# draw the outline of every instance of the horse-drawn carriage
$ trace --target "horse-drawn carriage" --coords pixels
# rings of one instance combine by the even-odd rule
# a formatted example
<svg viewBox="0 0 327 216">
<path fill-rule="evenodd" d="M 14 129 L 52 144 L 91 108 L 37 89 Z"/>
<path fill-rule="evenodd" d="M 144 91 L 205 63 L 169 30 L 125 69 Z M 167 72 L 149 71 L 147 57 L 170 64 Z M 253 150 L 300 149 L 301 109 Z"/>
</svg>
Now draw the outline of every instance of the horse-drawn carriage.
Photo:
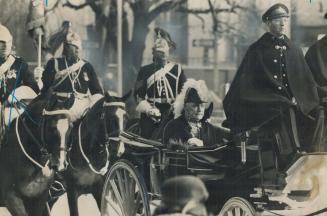
<svg viewBox="0 0 327 216">
<path fill-rule="evenodd" d="M 318 179 L 323 176 L 324 172 L 319 172 L 327 156 L 326 154 L 300 154 L 289 167 L 286 176 L 281 176 L 276 170 L 276 164 L 273 158 L 269 159 L 271 152 L 258 143 L 252 143 L 248 145 L 243 142 L 239 145 L 232 142 L 225 145 L 214 145 L 207 147 L 196 147 L 182 150 L 168 149 L 163 143 L 142 138 L 132 133 L 122 132 L 118 140 L 119 145 L 124 145 L 125 151 L 121 156 L 112 158 L 111 167 L 106 177 L 101 202 L 101 215 L 120 215 L 124 216 L 137 215 L 151 215 L 153 208 L 160 199 L 160 186 L 165 179 L 172 176 L 185 174 L 196 175 L 202 179 L 210 192 L 210 196 L 207 205 L 210 214 L 223 216 L 238 215 L 246 216 L 255 215 L 315 215 L 326 211 L 326 206 L 321 206 L 321 191 L 316 191 L 322 188 Z M 315 181 L 311 181 L 311 178 L 306 169 L 315 169 Z M 299 182 L 302 176 L 307 181 Z"/>
</svg>

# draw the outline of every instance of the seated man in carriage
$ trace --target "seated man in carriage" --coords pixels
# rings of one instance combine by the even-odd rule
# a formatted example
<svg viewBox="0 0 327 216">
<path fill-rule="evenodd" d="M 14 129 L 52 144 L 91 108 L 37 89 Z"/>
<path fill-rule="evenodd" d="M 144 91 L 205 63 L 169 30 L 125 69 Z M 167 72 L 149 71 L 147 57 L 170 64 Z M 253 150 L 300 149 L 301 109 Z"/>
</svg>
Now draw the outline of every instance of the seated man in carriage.
<svg viewBox="0 0 327 216">
<path fill-rule="evenodd" d="M 234 135 L 241 135 L 255 128 L 260 128 L 257 135 L 269 142 L 274 148 L 277 170 L 283 170 L 301 148 L 303 143 L 300 144 L 297 119 L 306 119 L 308 115 L 312 114 L 318 106 L 319 102 L 316 85 L 311 72 L 308 67 L 303 56 L 301 49 L 295 46 L 284 34 L 289 15 L 289 10 L 284 4 L 275 4 L 263 14 L 262 19 L 269 29 L 260 39 L 250 46 L 239 68 L 223 103 L 227 119 L 226 124 Z M 302 134 L 309 137 L 307 128 Z"/>
<path fill-rule="evenodd" d="M 207 146 L 217 144 L 222 144 L 226 143 L 229 135 L 227 131 L 221 128 L 219 128 L 209 123 L 208 120 L 211 114 L 213 107 L 212 103 L 207 107 L 209 100 L 208 88 L 203 80 L 197 81 L 189 78 L 185 83 L 180 94 L 176 97 L 176 101 L 174 103 L 174 120 L 170 121 L 165 127 L 163 137 L 163 142 L 172 148 L 177 147 L 200 146 Z"/>
<path fill-rule="evenodd" d="M 175 98 L 180 91 L 186 79 L 180 64 L 177 64 L 168 60 L 170 49 L 175 49 L 175 44 L 168 33 L 162 29 L 156 27 L 155 31 L 157 36 L 153 49 L 153 63 L 142 67 L 138 74 L 135 86 L 135 95 L 139 103 L 138 104 L 136 110 L 141 113 L 140 124 L 141 136 L 145 138 L 154 138 L 153 133 L 156 129 L 159 130 L 162 121 L 167 115 Z"/>
</svg>

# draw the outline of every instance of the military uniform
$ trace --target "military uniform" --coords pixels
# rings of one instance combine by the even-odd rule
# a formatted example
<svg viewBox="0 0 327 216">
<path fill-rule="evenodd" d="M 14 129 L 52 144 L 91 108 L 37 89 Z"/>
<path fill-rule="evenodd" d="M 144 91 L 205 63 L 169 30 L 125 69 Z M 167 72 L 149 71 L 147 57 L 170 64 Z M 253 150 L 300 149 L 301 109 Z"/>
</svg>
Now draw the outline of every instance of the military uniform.
<svg viewBox="0 0 327 216">
<path fill-rule="evenodd" d="M 180 91 L 186 79 L 183 71 L 180 65 L 173 63 L 169 63 L 166 65 L 167 71 L 157 68 L 154 63 L 141 68 L 138 75 L 136 84 L 135 91 L 136 96 L 142 100 L 146 100 L 150 104 L 151 104 L 159 109 L 163 118 L 168 112 L 177 95 Z M 142 136 L 148 138 L 150 137 L 155 127 L 152 119 L 148 117 L 145 113 L 141 113 L 141 117 L 140 124 Z"/>
<path fill-rule="evenodd" d="M 256 127 L 264 126 L 262 132 L 276 142 L 280 154 L 288 155 L 300 147 L 299 141 L 297 135 L 296 116 L 307 115 L 317 107 L 319 103 L 316 85 L 310 70 L 304 59 L 301 49 L 293 45 L 288 38 L 284 35 L 278 38 L 269 32 L 263 35 L 259 40 L 250 46 L 242 62 L 232 83 L 229 91 L 224 99 L 223 104 L 227 119 L 227 124 L 231 129 L 234 134 L 240 133 Z M 263 21 L 269 15 L 263 15 Z"/>
<path fill-rule="evenodd" d="M 74 61 L 70 61 L 64 57 L 59 58 L 50 59 L 46 66 L 42 77 L 43 87 L 41 91 L 42 94 L 49 94 L 53 95 L 57 99 L 52 99 L 54 100 L 50 106 L 57 107 L 58 108 L 56 103 L 58 98 L 69 98 L 74 97 L 74 102 L 69 106 L 64 108 L 70 109 L 72 117 L 72 121 L 76 120 L 81 117 L 85 110 L 92 102 L 88 93 L 88 90 L 91 95 L 96 95 L 98 94 L 103 95 L 103 89 L 91 64 L 84 60 Z M 52 107 L 48 108 L 53 109 Z"/>
<path fill-rule="evenodd" d="M 39 92 L 39 88 L 32 72 L 28 70 L 28 66 L 26 62 L 20 57 L 12 55 L 9 55 L 7 61 L 3 60 L 0 60 L 0 78 L 1 82 L 0 87 L 1 102 L 4 103 L 8 98 L 9 94 L 11 94 L 17 88 L 23 85 L 27 86 L 34 90 L 36 94 L 37 93 Z"/>
</svg>

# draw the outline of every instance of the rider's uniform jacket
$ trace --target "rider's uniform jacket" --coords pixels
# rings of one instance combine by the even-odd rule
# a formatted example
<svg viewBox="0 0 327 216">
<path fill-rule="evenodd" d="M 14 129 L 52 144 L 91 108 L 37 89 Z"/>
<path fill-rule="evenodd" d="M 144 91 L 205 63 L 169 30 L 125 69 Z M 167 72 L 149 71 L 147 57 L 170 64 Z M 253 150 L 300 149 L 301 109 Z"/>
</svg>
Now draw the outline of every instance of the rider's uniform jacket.
<svg viewBox="0 0 327 216">
<path fill-rule="evenodd" d="M 35 93 L 39 93 L 39 88 L 37 83 L 35 79 L 34 78 L 34 74 L 28 69 L 28 65 L 21 57 L 13 55 L 9 55 L 7 59 L 5 61 L 4 59 L 0 60 L 0 88 L 1 102 L 5 101 L 8 97 L 10 93 L 14 93 L 14 90 L 18 87 L 22 85 L 28 86 L 29 87 L 35 91 Z"/>
<path fill-rule="evenodd" d="M 66 93 L 77 93 L 86 94 L 89 88 L 91 94 L 103 94 L 103 89 L 91 64 L 85 60 L 81 60 L 77 62 L 71 61 L 63 57 L 59 58 L 56 58 L 49 60 L 42 75 L 43 87 L 41 91 L 43 93 L 47 92 L 51 86 L 54 87 L 53 91 L 57 92 Z"/>
<path fill-rule="evenodd" d="M 162 111 L 160 105 L 161 104 L 171 104 L 175 101 L 176 96 L 180 91 L 184 82 L 185 82 L 186 78 L 182 69 L 180 65 L 172 62 L 168 62 L 163 68 L 158 68 L 154 63 L 141 67 L 137 77 L 135 88 L 135 95 L 142 100 L 147 100 L 150 104 L 153 103 L 157 105 L 160 111 Z"/>
<path fill-rule="evenodd" d="M 322 100 L 323 104 L 326 104 L 327 100 L 326 101 L 327 93 L 327 36 L 325 36 L 322 38 L 310 47 L 307 52 L 305 56 L 305 58 L 316 82 L 318 85 L 318 92 L 319 96 Z"/>
<path fill-rule="evenodd" d="M 228 126 L 236 133 L 248 130 L 253 127 L 258 126 L 272 119 L 291 107 L 297 107 L 300 112 L 307 114 L 317 107 L 319 101 L 316 84 L 309 68 L 303 56 L 301 49 L 293 45 L 287 37 L 279 38 L 274 37 L 271 33 L 265 33 L 260 39 L 250 46 L 239 68 L 228 92 L 223 102 L 224 110 L 226 114 Z"/>
<path fill-rule="evenodd" d="M 161 114 L 161 120 L 164 119 L 176 97 L 181 90 L 186 78 L 182 69 L 180 65 L 172 62 L 168 62 L 165 66 L 160 68 L 153 63 L 142 67 L 138 73 L 137 80 L 135 86 L 135 90 L 134 94 L 140 102 L 135 109 L 141 113 L 140 122 L 141 136 L 146 138 L 150 138 L 155 130 L 160 127 L 160 126 L 153 121 L 149 116 L 146 115 L 147 111 L 154 107 L 158 108 Z"/>
</svg>

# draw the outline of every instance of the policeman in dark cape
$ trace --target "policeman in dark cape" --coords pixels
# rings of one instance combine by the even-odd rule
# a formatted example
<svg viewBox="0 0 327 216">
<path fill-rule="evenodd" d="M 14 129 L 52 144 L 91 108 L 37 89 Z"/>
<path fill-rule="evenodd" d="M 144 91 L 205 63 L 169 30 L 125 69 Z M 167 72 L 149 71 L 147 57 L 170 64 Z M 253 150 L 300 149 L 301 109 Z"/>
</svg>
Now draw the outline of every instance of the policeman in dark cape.
<svg viewBox="0 0 327 216">
<path fill-rule="evenodd" d="M 153 63 L 142 67 L 138 74 L 135 87 L 135 95 L 138 101 L 138 104 L 136 110 L 141 113 L 140 126 L 142 136 L 146 138 L 150 138 L 154 131 L 154 130 L 159 128 L 161 120 L 166 116 L 171 107 L 171 105 L 180 91 L 186 79 L 180 64 L 175 63 L 168 60 L 170 49 L 175 49 L 175 44 L 168 33 L 162 29 L 156 27 L 155 32 L 157 37 L 153 49 Z"/>
<path fill-rule="evenodd" d="M 301 147 L 299 142 L 296 121 L 296 117 L 309 115 L 318 105 L 319 101 L 316 85 L 311 72 L 303 56 L 301 49 L 292 44 L 284 33 L 289 15 L 289 10 L 284 4 L 276 4 L 271 7 L 263 14 L 262 19 L 269 29 L 261 38 L 250 46 L 239 68 L 228 92 L 223 102 L 224 109 L 226 114 L 228 126 L 234 134 L 242 133 L 256 127 L 260 127 L 262 134 L 274 141 L 280 165 L 285 163 L 290 159 L 286 159 Z"/>
<path fill-rule="evenodd" d="M 314 78 L 318 86 L 318 93 L 322 107 L 320 111 L 320 116 L 319 120 L 322 121 L 322 128 L 317 127 L 315 131 L 315 136 L 316 140 L 313 141 L 313 150 L 320 151 L 327 151 L 327 139 L 325 138 L 327 133 L 326 128 L 326 120 L 324 119 L 326 115 L 325 112 L 327 105 L 327 37 L 326 35 L 312 45 L 308 50 L 305 56 L 307 63 L 310 68 Z M 327 12 L 325 15 L 325 20 L 327 17 Z"/>
</svg>

